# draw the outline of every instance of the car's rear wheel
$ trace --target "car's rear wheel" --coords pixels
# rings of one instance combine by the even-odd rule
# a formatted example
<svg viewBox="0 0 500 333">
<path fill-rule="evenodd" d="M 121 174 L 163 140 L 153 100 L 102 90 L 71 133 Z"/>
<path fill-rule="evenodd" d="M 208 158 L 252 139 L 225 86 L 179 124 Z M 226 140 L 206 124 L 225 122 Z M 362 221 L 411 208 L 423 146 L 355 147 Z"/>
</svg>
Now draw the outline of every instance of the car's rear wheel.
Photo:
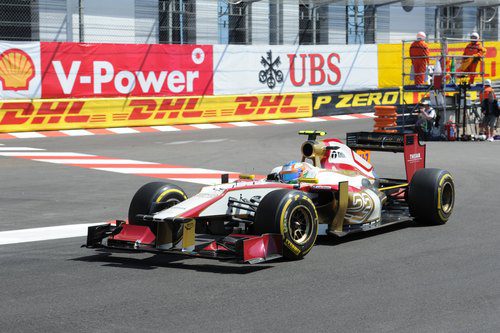
<svg viewBox="0 0 500 333">
<path fill-rule="evenodd" d="M 154 223 L 151 221 L 143 221 L 136 218 L 137 214 L 150 215 L 173 206 L 187 199 L 187 196 L 181 188 L 175 185 L 163 182 L 152 182 L 144 185 L 136 192 L 130 204 L 128 215 L 129 224 L 138 225 L 144 225 L 149 226 L 152 232 L 156 234 L 156 229 Z M 182 228 L 178 225 L 173 225 L 174 242 L 178 242 L 182 237 Z"/>
<path fill-rule="evenodd" d="M 255 217 L 253 228 L 256 234 L 273 233 L 281 234 L 283 238 L 283 257 L 294 260 L 299 259 L 306 255 L 314 245 L 318 231 L 318 216 L 314 205 L 308 196 L 302 192 L 292 190 L 285 189 L 273 191 L 269 193 L 263 198 L 258 207 Z"/>
<path fill-rule="evenodd" d="M 453 179 L 451 175 L 448 171 L 440 169 L 425 168 L 419 170 L 414 174 L 409 186 L 408 195 L 408 202 L 411 214 L 419 223 L 437 225 L 446 223 L 451 215 L 453 210 L 455 199 L 455 191 Z"/>
</svg>

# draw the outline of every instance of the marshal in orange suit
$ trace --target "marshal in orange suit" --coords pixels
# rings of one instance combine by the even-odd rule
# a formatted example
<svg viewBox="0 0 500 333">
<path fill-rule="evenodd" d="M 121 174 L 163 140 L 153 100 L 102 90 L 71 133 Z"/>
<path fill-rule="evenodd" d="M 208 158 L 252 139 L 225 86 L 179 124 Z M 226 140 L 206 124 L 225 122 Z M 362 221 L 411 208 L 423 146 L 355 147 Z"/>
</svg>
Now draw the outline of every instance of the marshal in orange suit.
<svg viewBox="0 0 500 333">
<path fill-rule="evenodd" d="M 465 47 L 463 55 L 466 56 L 475 56 L 470 58 L 464 58 L 460 67 L 459 71 L 464 72 L 476 72 L 477 65 L 481 62 L 481 58 L 486 54 L 486 49 L 480 44 L 479 39 L 479 35 L 476 33 L 472 33 L 470 37 L 472 41 Z M 468 74 L 469 80 L 469 84 L 473 84 L 475 79 L 476 74 Z"/>
<path fill-rule="evenodd" d="M 415 72 L 415 77 L 414 81 L 416 85 L 422 85 L 426 83 L 425 78 L 428 64 L 429 64 L 429 47 L 425 40 L 427 35 L 423 32 L 419 32 L 417 35 L 417 40 L 412 43 L 410 47 L 410 55 L 412 63 L 414 74 Z M 422 58 L 426 56 L 428 58 Z"/>
</svg>

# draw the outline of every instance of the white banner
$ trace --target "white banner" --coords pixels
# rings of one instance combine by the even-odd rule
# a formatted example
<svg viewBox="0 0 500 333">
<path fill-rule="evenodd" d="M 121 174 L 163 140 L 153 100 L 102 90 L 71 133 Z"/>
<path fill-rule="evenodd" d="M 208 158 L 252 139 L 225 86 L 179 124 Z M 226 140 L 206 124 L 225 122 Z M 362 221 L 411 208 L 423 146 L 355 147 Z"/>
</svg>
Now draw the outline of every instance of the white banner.
<svg viewBox="0 0 500 333">
<path fill-rule="evenodd" d="M 40 42 L 6 42 L 0 41 L 0 99 L 19 98 L 41 98 L 41 71 L 40 46 Z"/>
<path fill-rule="evenodd" d="M 368 89 L 378 89 L 378 72 L 377 45 L 318 45 L 280 46 L 270 45 L 264 46 L 214 45 L 214 95 L 235 94 L 276 93 L 299 92 L 334 91 Z"/>
</svg>

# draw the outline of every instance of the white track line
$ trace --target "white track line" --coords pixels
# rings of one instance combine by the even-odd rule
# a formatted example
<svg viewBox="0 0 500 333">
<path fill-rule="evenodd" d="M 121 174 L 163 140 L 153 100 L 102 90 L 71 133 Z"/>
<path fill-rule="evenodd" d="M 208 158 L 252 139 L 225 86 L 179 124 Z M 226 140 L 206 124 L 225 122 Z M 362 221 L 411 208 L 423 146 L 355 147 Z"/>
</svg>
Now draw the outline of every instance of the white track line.
<svg viewBox="0 0 500 333">
<path fill-rule="evenodd" d="M 106 128 L 106 130 L 113 132 L 117 134 L 131 134 L 140 133 L 140 132 L 134 129 L 125 127 L 123 128 Z"/>
<path fill-rule="evenodd" d="M 361 119 L 350 115 L 338 115 L 336 116 L 331 116 L 331 118 L 335 119 L 346 120 L 357 119 Z"/>
<path fill-rule="evenodd" d="M 119 159 L 62 159 L 40 158 L 35 158 L 31 160 L 42 162 L 52 163 L 59 164 L 75 164 L 90 165 L 111 164 L 115 165 L 128 164 L 148 164 L 146 165 L 158 164 L 158 163 L 133 160 Z"/>
<path fill-rule="evenodd" d="M 168 143 L 166 144 L 171 145 L 177 145 L 191 143 L 195 141 L 191 140 L 188 140 L 190 141 L 176 141 Z"/>
<path fill-rule="evenodd" d="M 153 128 L 159 131 L 164 132 L 179 131 L 181 130 L 172 126 L 151 126 L 151 128 Z"/>
<path fill-rule="evenodd" d="M 285 120 L 277 119 L 273 120 L 264 120 L 268 123 L 279 125 L 282 124 L 289 124 L 293 123 L 293 122 Z"/>
<path fill-rule="evenodd" d="M 186 182 L 199 184 L 206 185 L 216 185 L 221 184 L 221 180 L 220 179 L 210 178 L 171 178 L 169 177 L 168 179 L 181 182 Z M 237 179 L 238 178 L 231 178 L 230 176 L 229 180 L 230 182 Z"/>
<path fill-rule="evenodd" d="M 36 148 L 24 147 L 0 147 L 0 151 L 44 151 L 45 149 Z"/>
<path fill-rule="evenodd" d="M 219 128 L 221 127 L 213 124 L 192 124 L 189 126 L 191 126 L 201 129 L 212 129 Z"/>
<path fill-rule="evenodd" d="M 323 122 L 327 120 L 325 119 L 314 117 L 310 117 L 312 118 L 301 118 L 299 119 L 307 122 Z"/>
<path fill-rule="evenodd" d="M 91 156 L 96 156 L 94 155 L 77 153 L 67 152 L 7 152 L 3 153 L 0 153 L 0 156 L 10 156 L 19 157 L 28 156 L 39 157 L 41 158 L 45 156 L 53 157 L 57 156 L 58 157 L 70 157 Z"/>
<path fill-rule="evenodd" d="M 0 231 L 0 245 L 12 244 L 59 239 L 75 237 L 82 237 L 87 235 L 87 230 L 89 226 L 99 225 L 103 223 L 94 223 L 90 224 L 81 224 L 57 226 L 38 228 L 4 231 Z"/>
<path fill-rule="evenodd" d="M 119 168 L 121 167 L 113 168 L 108 167 L 102 168 L 97 167 L 92 169 L 111 172 L 115 172 L 129 174 L 202 174 L 220 174 L 231 173 L 227 171 L 212 170 L 210 169 L 194 168 L 135 168 Z"/>
<path fill-rule="evenodd" d="M 36 132 L 10 132 L 12 133 L 7 133 L 9 134 L 16 137 L 17 138 L 45 138 L 46 136 Z"/>
<path fill-rule="evenodd" d="M 257 124 L 249 122 L 241 121 L 243 122 L 232 122 L 228 123 L 238 127 L 245 127 L 258 126 Z"/>
<path fill-rule="evenodd" d="M 60 130 L 60 132 L 65 134 L 69 136 L 85 136 L 94 135 L 94 134 L 86 130 L 80 129 L 76 129 L 78 130 Z"/>
</svg>

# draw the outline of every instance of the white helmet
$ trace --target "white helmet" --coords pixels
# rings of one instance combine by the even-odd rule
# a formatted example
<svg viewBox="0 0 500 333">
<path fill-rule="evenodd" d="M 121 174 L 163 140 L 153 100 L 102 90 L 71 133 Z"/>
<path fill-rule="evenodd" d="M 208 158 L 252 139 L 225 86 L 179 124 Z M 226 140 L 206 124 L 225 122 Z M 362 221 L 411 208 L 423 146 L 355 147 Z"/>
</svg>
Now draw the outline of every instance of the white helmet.
<svg viewBox="0 0 500 333">
<path fill-rule="evenodd" d="M 484 81 L 484 85 L 487 86 L 491 86 L 491 80 L 489 79 L 485 79 Z"/>
<path fill-rule="evenodd" d="M 475 32 L 471 34 L 470 37 L 472 40 L 479 40 L 479 34 Z"/>
<path fill-rule="evenodd" d="M 418 32 L 416 36 L 416 39 L 419 40 L 425 40 L 426 38 L 426 36 L 425 32 L 421 32 L 423 31 L 419 32 Z"/>
</svg>

